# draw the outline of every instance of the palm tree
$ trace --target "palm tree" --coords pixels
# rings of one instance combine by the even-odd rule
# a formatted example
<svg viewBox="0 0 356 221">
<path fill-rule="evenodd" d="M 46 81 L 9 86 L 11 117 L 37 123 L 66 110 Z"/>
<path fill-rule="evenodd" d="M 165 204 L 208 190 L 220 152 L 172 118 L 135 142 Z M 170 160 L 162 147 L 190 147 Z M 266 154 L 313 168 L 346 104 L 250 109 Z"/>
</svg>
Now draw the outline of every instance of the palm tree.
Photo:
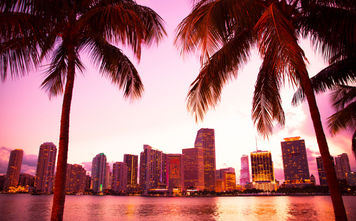
<svg viewBox="0 0 356 221">
<path fill-rule="evenodd" d="M 209 108 L 213 107 L 219 102 L 223 86 L 230 80 L 237 77 L 240 66 L 248 60 L 250 51 L 256 43 L 263 60 L 258 75 L 253 98 L 252 117 L 258 131 L 265 136 L 271 135 L 274 121 L 284 126 L 285 118 L 281 104 L 280 87 L 287 81 L 301 87 L 306 96 L 319 147 L 326 173 L 336 220 L 347 220 L 345 209 L 339 189 L 334 168 L 332 163 L 315 98 L 306 67 L 307 60 L 297 40 L 302 37 L 309 37 L 314 44 L 315 48 L 320 50 L 326 59 L 347 54 L 349 49 L 345 45 L 355 44 L 356 26 L 354 22 L 356 3 L 350 0 L 213 0 L 199 0 L 194 6 L 193 11 L 178 25 L 176 44 L 180 45 L 183 52 L 200 50 L 202 67 L 198 76 L 191 85 L 187 102 L 188 110 L 192 112 L 197 120 L 202 119 Z"/>
<path fill-rule="evenodd" d="M 14 77 L 25 74 L 32 68 L 38 67 L 45 58 L 49 60 L 49 64 L 46 78 L 41 85 L 51 95 L 58 95 L 63 93 L 63 99 L 59 143 L 59 152 L 56 173 L 51 220 L 62 220 L 64 208 L 67 158 L 68 148 L 70 110 L 76 70 L 83 71 L 84 67 L 79 56 L 80 52 L 88 53 L 94 64 L 98 66 L 103 76 L 107 77 L 124 92 L 124 96 L 130 98 L 137 98 L 141 96 L 143 90 L 143 86 L 137 71 L 129 59 L 124 55 L 120 49 L 113 44 L 119 43 L 131 47 L 137 59 L 140 59 L 142 43 L 149 45 L 160 40 L 165 33 L 161 18 L 151 9 L 137 4 L 131 0 L 18 0 L 14 1 L 2 0 L 0 4 L 1 13 L 0 18 L 0 55 L 1 79 L 6 80 L 10 75 Z"/>
</svg>

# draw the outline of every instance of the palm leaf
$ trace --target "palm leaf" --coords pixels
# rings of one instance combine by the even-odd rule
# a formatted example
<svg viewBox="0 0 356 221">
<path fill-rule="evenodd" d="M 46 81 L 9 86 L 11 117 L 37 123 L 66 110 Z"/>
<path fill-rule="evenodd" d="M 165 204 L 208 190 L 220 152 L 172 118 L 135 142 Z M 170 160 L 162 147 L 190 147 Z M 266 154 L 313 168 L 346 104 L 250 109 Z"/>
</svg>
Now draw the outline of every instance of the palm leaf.
<svg viewBox="0 0 356 221">
<path fill-rule="evenodd" d="M 338 110 L 345 108 L 345 107 L 347 104 L 356 100 L 356 87 L 344 85 L 339 85 L 333 92 L 331 96 L 331 97 L 333 101 L 333 106 Z"/>
<path fill-rule="evenodd" d="M 352 130 L 356 128 L 356 101 L 354 101 L 346 106 L 346 107 L 332 115 L 328 118 L 328 122 L 329 128 L 332 134 L 334 134 L 340 130 L 341 129 L 349 128 L 352 129 Z"/>
</svg>

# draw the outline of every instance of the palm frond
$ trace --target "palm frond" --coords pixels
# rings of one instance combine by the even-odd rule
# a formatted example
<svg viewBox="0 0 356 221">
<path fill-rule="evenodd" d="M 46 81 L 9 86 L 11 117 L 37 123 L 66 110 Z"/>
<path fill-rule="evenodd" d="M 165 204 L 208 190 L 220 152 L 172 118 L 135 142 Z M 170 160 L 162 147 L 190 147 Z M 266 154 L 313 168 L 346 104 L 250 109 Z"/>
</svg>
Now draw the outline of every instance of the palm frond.
<svg viewBox="0 0 356 221">
<path fill-rule="evenodd" d="M 96 37 L 89 42 L 87 46 L 90 50 L 90 54 L 95 64 L 100 65 L 100 70 L 104 76 L 108 77 L 114 84 L 118 85 L 119 89 L 123 89 L 125 97 L 135 98 L 139 98 L 142 94 L 143 90 L 143 85 L 136 69 L 127 56 L 124 55 L 120 49 L 110 44 L 102 38 Z"/>
<path fill-rule="evenodd" d="M 337 112 L 328 118 L 328 125 L 331 132 L 333 134 L 337 133 L 340 129 L 350 128 L 352 130 L 356 128 L 356 101 L 354 101 L 346 106 L 346 107 Z"/>
<path fill-rule="evenodd" d="M 194 115 L 196 120 L 202 120 L 208 109 L 215 106 L 220 99 L 222 89 L 226 82 L 237 77 L 237 71 L 240 66 L 248 60 L 250 49 L 255 40 L 254 35 L 251 30 L 246 30 L 230 40 L 205 63 L 198 76 L 192 84 L 187 97 L 187 106 L 189 111 Z"/>
<path fill-rule="evenodd" d="M 356 87 L 344 85 L 340 85 L 336 87 L 336 88 L 333 92 L 331 96 L 331 97 L 333 101 L 333 106 L 338 110 L 344 109 L 346 105 L 351 102 L 356 101 Z"/>
<path fill-rule="evenodd" d="M 206 62 L 209 58 L 209 55 L 213 53 L 228 41 L 241 31 L 254 25 L 256 21 L 263 9 L 262 5 L 258 1 L 244 0 L 239 1 L 231 0 L 221 0 L 217 1 L 201 1 L 197 3 L 190 14 L 181 22 L 177 28 L 177 36 L 175 42 L 176 46 L 181 46 L 181 52 L 190 52 L 199 49 L 201 52 L 201 57 L 202 63 Z"/>
<path fill-rule="evenodd" d="M 356 58 L 348 58 L 343 60 L 336 62 L 325 68 L 316 75 L 311 78 L 311 81 L 313 89 L 316 93 L 324 92 L 329 89 L 333 89 L 336 85 L 345 85 L 349 83 L 356 83 Z M 292 104 L 296 105 L 305 99 L 304 91 L 300 88 L 299 88 L 293 97 Z"/>
</svg>

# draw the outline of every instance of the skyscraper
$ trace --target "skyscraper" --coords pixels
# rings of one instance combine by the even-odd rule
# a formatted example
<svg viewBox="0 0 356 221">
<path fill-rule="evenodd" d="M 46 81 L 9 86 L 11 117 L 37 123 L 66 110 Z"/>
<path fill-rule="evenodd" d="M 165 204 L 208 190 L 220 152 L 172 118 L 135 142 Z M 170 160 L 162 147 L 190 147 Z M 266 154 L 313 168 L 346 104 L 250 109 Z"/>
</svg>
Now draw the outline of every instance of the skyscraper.
<svg viewBox="0 0 356 221">
<path fill-rule="evenodd" d="M 146 195 L 150 189 L 162 188 L 161 187 L 163 177 L 162 176 L 162 159 L 163 161 L 162 151 L 156 150 L 152 148 L 152 147 L 148 145 L 144 145 L 144 150 L 140 155 L 140 185 Z"/>
<path fill-rule="evenodd" d="M 126 163 L 121 162 L 117 162 L 113 164 L 112 185 L 112 190 L 117 193 L 125 193 L 127 189 L 127 185 L 128 181 L 127 182 L 128 174 L 128 167 Z"/>
<path fill-rule="evenodd" d="M 321 156 L 317 157 L 316 159 L 318 172 L 320 184 L 321 186 L 325 186 L 329 185 L 327 183 L 326 175 L 323 164 Z M 331 161 L 333 162 L 334 165 L 334 159 L 335 158 L 331 157 Z"/>
<path fill-rule="evenodd" d="M 216 179 L 217 183 L 215 192 L 216 191 L 217 192 L 232 191 L 236 189 L 236 178 L 235 169 L 231 167 L 227 168 L 225 168 L 217 170 L 216 173 Z"/>
<path fill-rule="evenodd" d="M 204 173 L 204 189 L 210 191 L 215 191 L 215 184 L 216 180 L 215 175 L 216 170 L 215 151 L 215 140 L 214 129 L 202 128 L 197 133 L 197 134 L 195 142 L 195 148 L 197 148 L 202 149 L 203 153 Z"/>
<path fill-rule="evenodd" d="M 125 162 L 128 168 L 127 179 L 127 184 L 129 189 L 131 188 L 135 188 L 137 187 L 137 183 L 138 165 L 138 157 L 137 155 L 125 154 L 124 157 L 124 164 Z"/>
<path fill-rule="evenodd" d="M 275 181 L 272 158 L 271 156 L 271 152 L 267 151 L 263 151 L 257 150 L 259 151 L 251 152 L 251 160 L 252 178 L 253 184 L 256 189 L 260 189 L 265 191 L 269 191 L 276 190 L 277 186 L 275 182 Z"/>
<path fill-rule="evenodd" d="M 349 160 L 348 155 L 347 156 L 346 152 L 335 157 L 335 167 L 337 178 L 337 179 L 342 180 L 346 180 L 346 174 L 350 172 L 351 172 Z"/>
<path fill-rule="evenodd" d="M 55 167 L 57 149 L 55 145 L 54 144 L 50 142 L 46 142 L 41 145 L 39 151 L 37 167 L 36 171 L 35 184 L 35 190 L 36 192 L 49 194 L 53 192 L 54 171 Z"/>
<path fill-rule="evenodd" d="M 106 161 L 107 161 L 106 157 L 104 153 L 99 153 L 101 154 L 97 154 L 93 159 L 92 164 L 92 188 L 94 193 L 98 193 L 103 191 L 105 187 L 105 183 L 106 167 Z"/>
<path fill-rule="evenodd" d="M 203 150 L 199 148 L 188 148 L 182 150 L 183 164 L 184 189 L 186 190 L 189 189 L 204 190 L 204 167 L 203 154 Z"/>
<path fill-rule="evenodd" d="M 300 137 L 293 137 L 289 138 L 284 138 L 284 142 L 281 142 L 282 154 L 284 170 L 285 184 L 297 184 L 310 183 L 310 179 L 308 163 L 305 144 L 304 140 L 301 140 Z"/>
<path fill-rule="evenodd" d="M 168 189 L 171 193 L 174 189 L 179 189 L 181 192 L 183 188 L 183 179 L 182 160 L 182 154 L 167 154 L 167 160 L 166 164 L 167 170 L 166 168 L 167 174 L 167 183 Z"/>
<path fill-rule="evenodd" d="M 16 149 L 12 151 L 11 151 L 9 160 L 8 165 L 5 181 L 4 186 L 5 191 L 8 187 L 12 186 L 16 186 L 18 185 L 21 168 L 22 161 L 23 155 L 23 150 L 21 149 Z"/>
<path fill-rule="evenodd" d="M 81 165 L 75 164 L 67 164 L 66 186 L 66 193 L 70 194 L 71 193 L 84 193 L 85 189 L 86 179 L 86 171 Z"/>
<path fill-rule="evenodd" d="M 249 166 L 249 162 L 248 155 L 243 155 L 241 158 L 241 162 L 240 179 L 240 185 L 244 186 L 245 185 L 249 183 L 250 183 L 250 179 Z"/>
<path fill-rule="evenodd" d="M 111 169 L 109 163 L 106 163 L 105 178 L 104 185 L 104 189 L 111 189 L 112 177 Z"/>
</svg>

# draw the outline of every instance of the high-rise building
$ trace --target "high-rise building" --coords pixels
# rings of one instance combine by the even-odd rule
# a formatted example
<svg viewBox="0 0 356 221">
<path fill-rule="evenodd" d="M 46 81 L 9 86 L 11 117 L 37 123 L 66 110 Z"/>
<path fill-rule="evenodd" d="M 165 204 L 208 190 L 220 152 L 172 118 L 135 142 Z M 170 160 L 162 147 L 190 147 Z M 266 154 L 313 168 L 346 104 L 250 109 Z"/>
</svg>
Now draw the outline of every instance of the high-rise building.
<svg viewBox="0 0 356 221">
<path fill-rule="evenodd" d="M 183 167 L 182 160 L 183 162 L 182 155 L 183 154 L 166 154 L 167 158 L 166 166 L 167 176 L 167 182 L 168 190 L 173 193 L 173 189 L 177 189 L 182 192 L 183 186 L 183 172 L 182 165 Z"/>
<path fill-rule="evenodd" d="M 161 188 L 163 176 L 162 178 L 162 165 L 163 155 L 162 151 L 156 150 L 152 148 L 152 147 L 148 145 L 144 145 L 144 150 L 140 155 L 140 178 L 139 176 L 140 185 L 145 194 L 152 189 L 154 189 Z"/>
<path fill-rule="evenodd" d="M 243 155 L 241 158 L 241 162 L 240 179 L 240 185 L 244 186 L 245 185 L 249 183 L 250 183 L 250 177 L 249 166 L 249 162 L 248 155 Z"/>
<path fill-rule="evenodd" d="M 21 186 L 25 186 L 34 187 L 34 184 L 35 176 L 29 174 L 23 173 L 21 173 L 19 177 L 19 185 Z"/>
<path fill-rule="evenodd" d="M 85 183 L 85 192 L 88 192 L 92 189 L 91 184 L 92 183 L 91 180 L 92 180 L 90 175 L 87 174 L 86 176 Z"/>
<path fill-rule="evenodd" d="M 4 187 L 5 191 L 8 187 L 13 186 L 17 186 L 19 181 L 19 177 L 21 169 L 22 160 L 23 156 L 23 150 L 21 149 L 16 149 L 12 151 L 11 151 L 9 160 L 8 165 L 5 182 Z"/>
<path fill-rule="evenodd" d="M 328 185 L 327 182 L 326 173 L 324 169 L 323 162 L 321 156 L 317 157 L 316 159 L 318 172 L 320 185 L 322 186 L 326 186 Z M 333 163 L 334 165 L 334 159 L 331 155 L 331 160 Z"/>
<path fill-rule="evenodd" d="M 94 193 L 96 193 L 103 192 L 105 185 L 106 165 L 106 161 L 107 161 L 106 157 L 104 153 L 99 153 L 101 154 L 97 154 L 93 159 L 92 164 L 92 188 Z"/>
<path fill-rule="evenodd" d="M 106 163 L 105 178 L 104 185 L 104 189 L 108 189 L 107 190 L 111 189 L 112 177 L 111 169 L 109 163 Z"/>
<path fill-rule="evenodd" d="M 75 164 L 67 164 L 66 184 L 66 190 L 65 190 L 67 194 L 79 193 L 83 193 L 85 192 L 86 178 L 86 171 L 81 165 Z"/>
<path fill-rule="evenodd" d="M 112 190 L 117 193 L 126 193 L 128 184 L 127 186 L 128 171 L 128 167 L 126 163 L 122 162 L 117 162 L 113 164 L 113 168 L 112 185 Z"/>
<path fill-rule="evenodd" d="M 236 178 L 235 169 L 231 167 L 227 168 L 225 168 L 217 170 L 216 171 L 216 190 L 214 191 L 219 192 L 232 191 L 236 189 Z"/>
<path fill-rule="evenodd" d="M 135 188 L 137 187 L 137 183 L 138 165 L 138 157 L 137 155 L 125 154 L 124 157 L 124 164 L 125 162 L 128 168 L 127 181 L 127 185 L 129 189 Z"/>
<path fill-rule="evenodd" d="M 300 139 L 300 137 L 292 137 L 288 138 L 284 138 L 284 140 L 281 144 L 283 162 L 284 170 L 285 184 L 301 184 L 310 183 L 310 179 L 308 163 L 306 149 L 304 140 Z"/>
<path fill-rule="evenodd" d="M 184 189 L 187 190 L 187 189 L 204 190 L 204 171 L 203 150 L 200 148 L 188 148 L 182 150 L 183 164 Z"/>
<path fill-rule="evenodd" d="M 259 151 L 251 152 L 251 161 L 252 177 L 253 185 L 256 189 L 260 189 L 266 191 L 270 191 L 275 190 L 277 189 L 277 185 L 275 181 L 273 165 L 273 163 L 270 151 L 265 151 L 257 150 Z"/>
<path fill-rule="evenodd" d="M 47 142 L 42 144 L 41 145 L 39 151 L 38 160 L 35 179 L 35 191 L 39 193 L 44 193 L 49 194 L 53 192 L 54 173 L 55 167 L 57 149 L 55 145 L 51 142 Z"/>
<path fill-rule="evenodd" d="M 345 153 L 339 155 L 334 158 L 335 160 L 335 167 L 336 175 L 338 180 L 346 180 L 346 174 L 350 172 L 351 172 L 349 160 L 348 155 Z"/>
<path fill-rule="evenodd" d="M 235 172 L 228 172 L 230 171 L 226 172 L 225 171 L 224 176 L 225 190 L 228 191 L 232 191 L 236 190 L 236 176 Z"/>
<path fill-rule="evenodd" d="M 216 179 L 215 175 L 216 169 L 215 148 L 215 140 L 214 129 L 202 128 L 197 133 L 196 139 L 195 142 L 195 148 L 202 149 L 203 153 L 204 171 L 204 189 L 208 191 L 215 191 L 215 187 Z"/>
</svg>

